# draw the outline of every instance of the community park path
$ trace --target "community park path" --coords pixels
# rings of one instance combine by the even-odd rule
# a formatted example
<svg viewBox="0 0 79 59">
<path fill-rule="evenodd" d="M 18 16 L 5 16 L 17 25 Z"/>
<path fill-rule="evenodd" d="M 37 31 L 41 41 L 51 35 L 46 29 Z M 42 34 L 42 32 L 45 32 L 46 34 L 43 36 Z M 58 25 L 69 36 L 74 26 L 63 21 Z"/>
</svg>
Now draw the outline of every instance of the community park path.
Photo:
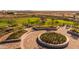
<svg viewBox="0 0 79 59">
<path fill-rule="evenodd" d="M 22 38 L 21 41 L 21 48 L 24 49 L 42 49 L 44 47 L 39 46 L 36 41 L 36 40 L 38 36 L 39 35 L 47 31 L 43 30 L 37 31 L 32 31 L 31 28 L 27 30 L 30 30 L 21 37 Z M 69 45 L 64 49 L 75 49 L 79 48 L 79 38 L 73 36 L 67 33 L 68 29 L 67 30 L 65 26 L 60 28 L 56 31 L 54 32 L 60 33 L 68 37 L 69 41 Z M 52 29 L 52 31 L 53 31 L 53 30 Z"/>
<path fill-rule="evenodd" d="M 65 26 L 63 27 L 62 27 L 57 31 L 56 32 L 60 33 L 66 36 L 69 40 L 69 45 L 65 48 L 68 49 L 78 49 L 79 47 L 79 37 L 73 36 L 72 35 L 67 33 L 68 29 L 67 30 Z"/>
<path fill-rule="evenodd" d="M 8 43 L 0 44 L 0 49 L 9 49 L 20 48 L 20 42 L 10 42 L 12 43 Z M 0 42 L 2 42 L 6 40 L 13 32 L 12 32 L 10 33 L 9 33 L 0 38 Z"/>
<path fill-rule="evenodd" d="M 31 32 L 27 34 L 26 32 L 25 36 L 27 37 L 23 37 L 21 41 L 21 48 L 26 49 L 36 49 L 41 48 L 39 49 L 43 48 L 37 44 L 36 40 L 39 34 L 41 34 L 45 32 L 47 32 L 43 30 L 41 31 L 37 31 Z"/>
</svg>

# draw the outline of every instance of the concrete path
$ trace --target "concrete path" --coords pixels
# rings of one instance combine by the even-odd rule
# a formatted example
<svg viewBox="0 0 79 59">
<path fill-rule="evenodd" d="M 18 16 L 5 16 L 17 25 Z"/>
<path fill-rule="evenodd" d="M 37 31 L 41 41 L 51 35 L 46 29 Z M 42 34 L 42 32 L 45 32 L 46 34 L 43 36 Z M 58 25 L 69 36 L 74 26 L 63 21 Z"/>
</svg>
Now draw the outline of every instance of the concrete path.
<svg viewBox="0 0 79 59">
<path fill-rule="evenodd" d="M 34 49 L 43 48 L 37 44 L 36 40 L 39 34 L 41 34 L 47 31 L 41 30 L 43 31 L 38 31 L 28 32 L 22 37 L 21 44 L 21 48 L 26 49 Z M 59 28 L 57 31 L 54 32 L 60 33 L 68 37 L 69 39 L 69 43 L 68 47 L 65 48 L 68 49 L 75 49 L 79 48 L 79 38 L 73 36 L 67 33 L 67 29 L 64 27 Z"/>
<path fill-rule="evenodd" d="M 68 37 L 69 41 L 69 45 L 65 48 L 68 49 L 78 49 L 79 47 L 79 37 L 73 36 L 72 35 L 67 33 L 67 29 L 64 27 L 61 28 L 57 31 L 56 32 L 60 33 Z"/>
<path fill-rule="evenodd" d="M 10 43 L 0 44 L 0 49 L 13 49 L 20 48 L 20 42 L 12 42 Z"/>
<path fill-rule="evenodd" d="M 35 31 L 33 32 L 28 33 L 24 39 L 22 39 L 21 44 L 21 48 L 32 49 L 42 48 L 37 44 L 36 40 L 38 35 L 43 33 L 47 31 Z"/>
<path fill-rule="evenodd" d="M 12 32 L 10 33 L 9 33 L 5 35 L 0 38 L 0 42 L 4 41 L 12 34 L 14 33 Z"/>
<path fill-rule="evenodd" d="M 12 43 L 8 43 L 0 44 L 0 49 L 10 49 L 19 48 L 20 46 L 20 42 L 10 42 Z M 4 41 L 12 34 L 14 33 L 12 32 L 10 33 L 9 33 L 5 35 L 0 38 L 0 42 Z"/>
</svg>

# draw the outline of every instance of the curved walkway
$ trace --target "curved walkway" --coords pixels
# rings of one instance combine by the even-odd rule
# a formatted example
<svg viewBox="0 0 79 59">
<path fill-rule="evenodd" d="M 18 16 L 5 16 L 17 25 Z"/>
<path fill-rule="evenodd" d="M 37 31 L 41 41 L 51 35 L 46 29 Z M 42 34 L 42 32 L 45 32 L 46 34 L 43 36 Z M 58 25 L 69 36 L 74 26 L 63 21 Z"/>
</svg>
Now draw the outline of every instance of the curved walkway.
<svg viewBox="0 0 79 59">
<path fill-rule="evenodd" d="M 24 34 L 21 38 L 21 48 L 26 49 L 34 49 L 43 48 L 37 44 L 36 40 L 38 35 L 43 33 L 47 31 L 43 30 L 39 30 L 41 31 L 31 31 L 30 33 L 30 31 Z M 79 38 L 74 37 L 67 33 L 67 29 L 64 27 L 59 28 L 57 31 L 54 32 L 60 33 L 68 37 L 70 41 L 69 40 L 69 44 L 68 47 L 65 48 L 70 49 L 75 49 L 79 48 Z"/>
<path fill-rule="evenodd" d="M 7 34 L 6 34 L 0 38 L 0 42 L 4 41 L 12 34 L 14 33 L 12 32 Z"/>
<path fill-rule="evenodd" d="M 68 49 L 79 49 L 79 37 L 73 36 L 72 35 L 67 33 L 67 29 L 64 27 L 61 28 L 57 31 L 56 32 L 60 33 L 68 37 L 69 41 L 69 45 L 65 48 Z"/>
<path fill-rule="evenodd" d="M 6 43 L 0 44 L 0 49 L 9 49 L 20 48 L 20 42 L 12 42 L 10 43 Z M 9 33 L 5 35 L 0 38 L 0 42 L 4 41 L 12 34 L 14 33 L 12 32 L 10 33 Z"/>
<path fill-rule="evenodd" d="M 0 49 L 15 49 L 20 48 L 20 42 L 12 42 L 10 43 L 0 44 Z"/>
<path fill-rule="evenodd" d="M 38 35 L 43 33 L 47 31 L 33 31 L 35 32 L 31 32 L 24 36 L 27 36 L 23 38 L 22 37 L 21 44 L 21 48 L 33 49 L 42 48 L 37 44 L 36 39 Z"/>
</svg>

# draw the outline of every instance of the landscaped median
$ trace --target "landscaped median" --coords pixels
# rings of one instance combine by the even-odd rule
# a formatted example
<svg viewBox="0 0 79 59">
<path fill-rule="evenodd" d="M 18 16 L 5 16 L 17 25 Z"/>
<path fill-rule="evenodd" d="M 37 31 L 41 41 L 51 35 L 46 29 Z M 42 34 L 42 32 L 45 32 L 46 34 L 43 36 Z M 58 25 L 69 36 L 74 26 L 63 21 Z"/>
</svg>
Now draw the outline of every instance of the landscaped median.
<svg viewBox="0 0 79 59">
<path fill-rule="evenodd" d="M 57 27 L 51 26 L 53 27 L 47 26 L 49 27 L 43 26 L 37 26 L 32 28 L 35 30 L 57 30 L 59 28 Z"/>
<path fill-rule="evenodd" d="M 67 32 L 72 35 L 77 36 L 79 37 L 79 29 L 73 28 L 72 28 Z"/>
<path fill-rule="evenodd" d="M 38 44 L 43 47 L 50 48 L 57 48 L 57 49 L 61 48 L 65 48 L 68 44 L 69 43 L 69 39 L 65 36 L 61 34 L 53 32 L 47 32 L 45 33 L 44 33 L 38 36 L 37 41 Z"/>
<path fill-rule="evenodd" d="M 17 31 L 8 36 L 5 41 L 0 42 L 0 44 L 7 43 L 15 42 L 19 42 L 21 40 L 20 37 L 27 31 L 23 30 L 18 30 L 20 31 Z"/>
</svg>

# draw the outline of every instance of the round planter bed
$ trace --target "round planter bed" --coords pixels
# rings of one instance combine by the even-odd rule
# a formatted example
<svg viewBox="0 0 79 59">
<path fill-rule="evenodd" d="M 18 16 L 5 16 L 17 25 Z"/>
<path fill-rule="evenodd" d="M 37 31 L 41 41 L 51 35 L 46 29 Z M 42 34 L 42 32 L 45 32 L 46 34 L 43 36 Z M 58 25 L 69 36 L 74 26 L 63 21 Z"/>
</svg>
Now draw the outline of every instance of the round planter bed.
<svg viewBox="0 0 79 59">
<path fill-rule="evenodd" d="M 46 33 L 44 33 L 38 36 L 38 38 L 37 38 L 37 42 L 40 45 L 47 48 L 59 49 L 59 48 L 65 48 L 68 44 L 69 43 L 69 39 L 66 37 L 65 36 L 58 33 L 55 33 L 55 32 L 46 32 Z M 42 36 L 45 36 L 45 37 L 42 37 Z M 57 36 L 55 37 L 56 34 Z M 59 37 L 60 35 L 61 37 Z M 60 40 L 62 40 L 61 42 Z M 55 34 L 55 35 L 52 34 Z M 62 39 L 59 39 L 62 38 Z M 48 38 L 48 37 L 50 37 Z M 51 35 L 50 34 L 51 34 Z M 53 35 L 53 36 L 52 35 Z M 44 38 L 44 39 L 43 39 Z M 56 39 L 55 38 L 56 38 Z M 57 39 L 58 38 L 58 39 Z M 57 42 L 58 41 L 58 42 Z"/>
</svg>

